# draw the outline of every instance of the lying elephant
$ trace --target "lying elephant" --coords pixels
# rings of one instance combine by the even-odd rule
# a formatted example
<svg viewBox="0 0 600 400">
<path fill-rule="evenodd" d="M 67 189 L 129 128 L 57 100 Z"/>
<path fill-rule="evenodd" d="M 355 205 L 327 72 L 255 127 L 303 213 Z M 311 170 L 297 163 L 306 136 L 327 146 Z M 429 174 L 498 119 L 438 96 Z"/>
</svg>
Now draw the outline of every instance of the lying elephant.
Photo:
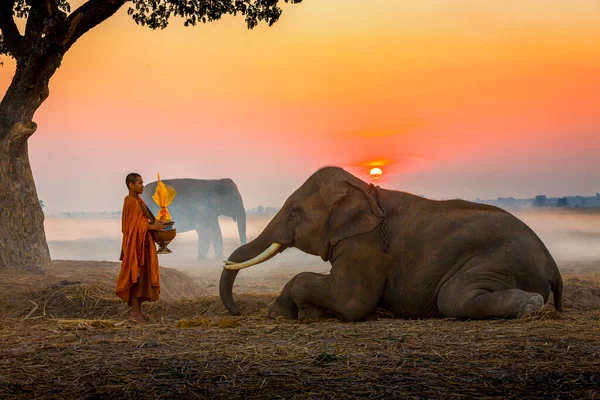
<svg viewBox="0 0 600 400">
<path fill-rule="evenodd" d="M 265 261 L 292 246 L 332 263 L 330 274 L 300 273 L 288 282 L 277 299 L 269 306 L 268 315 L 302 319 L 323 317 L 329 311 L 345 321 L 361 320 L 380 307 L 404 318 L 452 317 L 465 319 L 512 318 L 523 317 L 542 308 L 552 290 L 556 309 L 562 311 L 563 282 L 556 264 L 545 245 L 527 225 L 509 213 L 497 207 L 460 200 L 434 201 L 402 192 L 382 189 L 365 183 L 341 168 L 327 167 L 316 172 L 289 197 L 282 208 L 257 238 L 235 250 L 226 262 L 220 280 L 220 296 L 225 307 L 233 314 L 239 313 L 232 295 L 233 284 L 239 270 Z"/>
</svg>

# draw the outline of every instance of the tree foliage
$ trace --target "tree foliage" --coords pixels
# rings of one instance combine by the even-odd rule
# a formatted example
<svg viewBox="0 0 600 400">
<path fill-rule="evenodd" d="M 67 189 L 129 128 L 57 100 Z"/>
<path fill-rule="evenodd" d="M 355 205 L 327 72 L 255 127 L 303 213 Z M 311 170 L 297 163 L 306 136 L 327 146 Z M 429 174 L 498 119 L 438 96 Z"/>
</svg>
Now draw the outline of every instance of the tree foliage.
<svg viewBox="0 0 600 400">
<path fill-rule="evenodd" d="M 153 0 L 149 1 L 139 0 L 133 0 L 133 5 L 128 8 L 128 12 L 138 24 L 154 29 L 158 28 L 163 29 L 168 25 L 169 19 L 173 16 L 181 17 L 184 21 L 184 26 L 195 25 L 199 22 L 205 23 L 217 20 L 227 14 L 235 15 L 240 14 L 244 15 L 249 29 L 253 29 L 259 22 L 267 22 L 270 27 L 280 18 L 281 10 L 278 6 L 279 0 L 215 0 L 209 1 L 187 0 Z M 298 3 L 302 0 L 283 0 L 287 2 Z"/>
<path fill-rule="evenodd" d="M 145 26 L 151 29 L 163 29 L 167 27 L 171 18 L 178 17 L 182 19 L 185 26 L 194 26 L 200 22 L 205 23 L 218 20 L 225 15 L 244 15 L 248 29 L 252 29 L 262 22 L 266 22 L 270 27 L 279 19 L 282 10 L 279 6 L 280 2 L 291 3 L 299 3 L 303 0 L 89 0 L 73 13 L 79 11 L 88 13 L 102 11 L 103 8 L 119 8 L 123 5 L 129 4 L 127 12 L 138 25 Z M 1 0 L 0 11 L 0 55 L 7 55 L 17 59 L 17 50 L 23 46 L 23 38 L 30 40 L 39 39 L 47 34 L 56 33 L 52 28 L 59 27 L 63 23 L 62 32 L 73 24 L 67 20 L 71 13 L 71 7 L 68 0 Z M 13 20 L 13 16 L 20 19 L 27 19 L 27 26 L 24 38 L 20 35 Z M 93 25 L 87 27 L 83 24 L 85 31 L 89 30 Z M 87 18 L 92 21 L 96 18 Z"/>
</svg>

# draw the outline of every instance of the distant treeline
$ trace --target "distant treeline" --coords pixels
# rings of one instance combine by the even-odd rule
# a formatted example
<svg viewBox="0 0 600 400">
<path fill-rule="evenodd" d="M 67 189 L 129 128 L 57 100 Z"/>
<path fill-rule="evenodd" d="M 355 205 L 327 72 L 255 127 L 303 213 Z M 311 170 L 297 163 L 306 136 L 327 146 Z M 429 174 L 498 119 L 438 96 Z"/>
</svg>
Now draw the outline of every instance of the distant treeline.
<svg viewBox="0 0 600 400">
<path fill-rule="evenodd" d="M 258 206 L 258 207 L 246 210 L 246 214 L 249 215 L 266 215 L 270 216 L 271 215 L 275 215 L 279 210 L 279 208 Z"/>
<path fill-rule="evenodd" d="M 535 208 L 600 208 L 600 193 L 596 193 L 596 196 L 574 196 L 552 197 L 548 197 L 545 195 L 539 195 L 534 198 L 518 199 L 511 197 L 500 197 L 494 200 L 483 200 L 477 199 L 476 202 L 493 205 L 503 208 L 510 209 Z"/>
<path fill-rule="evenodd" d="M 533 198 L 518 199 L 513 197 L 499 197 L 493 200 L 486 200 L 476 199 L 475 202 L 493 205 L 506 209 L 541 208 L 596 208 L 600 209 L 600 192 L 593 196 L 576 196 L 548 197 L 545 195 L 539 195 Z M 121 211 L 107 211 L 105 212 L 65 212 L 50 214 L 48 216 L 64 218 L 121 218 Z M 247 215 L 274 216 L 281 208 L 269 207 L 258 206 L 258 207 L 245 210 Z"/>
</svg>

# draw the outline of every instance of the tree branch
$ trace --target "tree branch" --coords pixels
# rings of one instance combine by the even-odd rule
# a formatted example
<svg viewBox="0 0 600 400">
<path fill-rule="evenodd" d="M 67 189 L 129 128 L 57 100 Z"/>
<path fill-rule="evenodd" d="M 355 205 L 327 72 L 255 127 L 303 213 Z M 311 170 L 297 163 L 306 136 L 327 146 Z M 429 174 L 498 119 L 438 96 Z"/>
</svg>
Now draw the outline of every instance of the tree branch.
<svg viewBox="0 0 600 400">
<path fill-rule="evenodd" d="M 31 1 L 28 3 L 30 7 L 29 13 L 27 18 L 25 30 L 25 39 L 29 42 L 30 46 L 34 41 L 39 41 L 42 36 L 42 29 L 44 20 L 47 15 L 45 3 L 41 2 L 39 1 Z"/>
<path fill-rule="evenodd" d="M 71 22 L 68 28 L 68 30 L 61 44 L 63 47 L 67 45 L 73 36 L 75 30 L 83 18 L 83 14 L 79 12 Z"/>
<path fill-rule="evenodd" d="M 66 50 L 72 46 L 81 36 L 94 27 L 114 15 L 124 4 L 131 0 L 89 0 L 71 13 L 64 23 L 66 29 L 61 30 L 62 34 L 58 41 Z"/>
<path fill-rule="evenodd" d="M 20 34 L 13 17 L 13 12 L 14 0 L 4 0 L 0 2 L 0 30 L 2 31 L 2 35 L 4 39 L 4 45 L 13 57 L 17 58 L 21 53 L 22 41 L 22 37 Z"/>
</svg>

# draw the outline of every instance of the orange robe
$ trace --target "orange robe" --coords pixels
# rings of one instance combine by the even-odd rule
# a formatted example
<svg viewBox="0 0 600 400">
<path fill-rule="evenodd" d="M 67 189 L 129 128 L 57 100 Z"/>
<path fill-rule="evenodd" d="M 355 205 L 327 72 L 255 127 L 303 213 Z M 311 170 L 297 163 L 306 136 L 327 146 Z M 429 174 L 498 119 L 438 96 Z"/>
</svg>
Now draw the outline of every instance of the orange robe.
<svg viewBox="0 0 600 400">
<path fill-rule="evenodd" d="M 129 195 L 125 197 L 122 215 L 122 227 L 123 239 L 120 259 L 122 263 L 116 286 L 116 295 L 131 305 L 131 297 L 139 298 L 143 301 L 156 301 L 160 292 L 160 272 L 156 247 L 148 229 L 149 223 L 148 218 L 140 206 L 147 207 L 139 196 Z"/>
</svg>

